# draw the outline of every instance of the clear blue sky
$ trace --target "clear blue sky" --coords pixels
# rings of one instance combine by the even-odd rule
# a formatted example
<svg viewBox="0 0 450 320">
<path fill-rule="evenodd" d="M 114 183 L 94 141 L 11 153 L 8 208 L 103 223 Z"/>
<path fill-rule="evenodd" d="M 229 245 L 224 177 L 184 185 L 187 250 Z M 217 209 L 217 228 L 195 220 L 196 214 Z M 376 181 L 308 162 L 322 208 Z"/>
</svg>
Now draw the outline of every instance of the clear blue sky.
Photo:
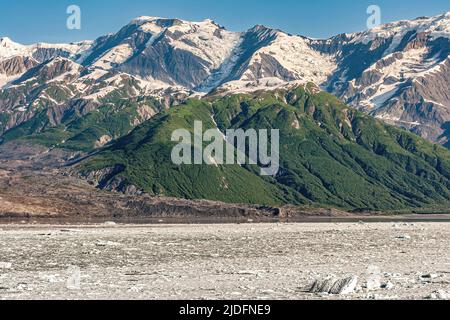
<svg viewBox="0 0 450 320">
<path fill-rule="evenodd" d="M 71 42 L 88 39 L 94 39 L 101 35 L 115 32 L 135 17 L 145 15 L 151 16 L 174 17 L 195 21 L 211 18 L 228 29 L 238 31 L 247 29 L 257 24 L 261 24 L 285 30 L 286 32 L 318 38 L 325 38 L 340 33 L 365 30 L 367 17 L 366 10 L 371 3 L 382 7 L 382 23 L 403 19 L 410 19 L 421 16 L 436 15 L 450 10 L 450 0 L 276 0 L 107 0 L 0 0 L 0 36 L 7 36 L 18 42 L 31 43 L 40 41 L 51 42 Z M 80 6 L 82 11 L 82 30 L 67 30 L 66 25 L 67 16 L 66 9 L 71 3 Z"/>
</svg>

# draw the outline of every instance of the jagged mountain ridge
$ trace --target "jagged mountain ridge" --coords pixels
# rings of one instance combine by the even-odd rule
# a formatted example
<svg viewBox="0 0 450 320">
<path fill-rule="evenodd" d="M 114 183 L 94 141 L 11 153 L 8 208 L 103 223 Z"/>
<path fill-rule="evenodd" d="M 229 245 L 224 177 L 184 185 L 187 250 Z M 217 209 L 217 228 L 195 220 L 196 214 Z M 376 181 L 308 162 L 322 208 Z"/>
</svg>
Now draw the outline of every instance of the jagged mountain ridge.
<svg viewBox="0 0 450 320">
<path fill-rule="evenodd" d="M 403 21 L 387 24 L 365 32 L 340 36 L 324 41 L 317 41 L 313 46 L 324 52 L 337 55 L 338 68 L 327 82 L 326 90 L 336 95 L 354 107 L 369 112 L 376 117 L 392 124 L 409 129 L 427 139 L 444 144 L 448 143 L 448 128 L 450 104 L 449 95 L 450 80 L 449 76 L 450 32 L 450 12 L 439 16 L 430 18 L 424 17 L 409 21 Z"/>
<path fill-rule="evenodd" d="M 276 88 L 289 83 L 313 82 L 357 108 L 364 110 L 385 121 L 411 130 L 432 141 L 447 144 L 450 118 L 449 67 L 450 39 L 449 24 L 450 12 L 439 16 L 392 23 L 365 32 L 341 35 L 325 40 L 317 40 L 288 34 L 280 30 L 257 26 L 244 32 L 231 32 L 210 20 L 197 22 L 151 17 L 136 18 L 116 33 L 101 37 L 95 41 L 66 45 L 43 44 L 24 46 L 5 38 L 0 40 L 0 134 L 24 125 L 43 113 L 47 113 L 48 124 L 37 126 L 37 132 L 50 125 L 57 126 L 69 114 L 73 114 L 75 106 L 89 105 L 81 111 L 83 115 L 104 105 L 117 104 L 119 100 L 158 99 L 159 107 L 145 105 L 152 110 L 152 114 L 179 102 L 191 95 L 203 95 L 209 92 L 220 93 L 234 93 Z M 48 64 L 71 66 L 64 74 L 48 71 Z M 143 120 L 130 119 L 135 125 Z"/>
<path fill-rule="evenodd" d="M 87 179 L 98 188 L 133 194 L 147 193 L 153 196 L 165 196 L 189 199 L 206 199 L 237 203 L 251 203 L 273 205 L 287 204 L 294 205 L 309 204 L 357 210 L 396 210 L 439 207 L 448 209 L 450 201 L 450 151 L 440 146 L 432 144 L 409 132 L 388 125 L 348 106 L 332 95 L 321 91 L 313 83 L 307 85 L 275 90 L 188 100 L 183 104 L 161 113 L 138 127 L 129 134 L 72 166 L 70 171 Z M 171 160 L 171 152 L 176 144 L 171 138 L 174 129 L 185 128 L 194 134 L 194 122 L 201 120 L 205 129 L 216 129 L 223 133 L 230 129 L 269 129 L 276 128 L 280 130 L 280 169 L 274 177 L 261 177 L 259 168 L 251 165 L 221 165 L 219 161 L 211 160 L 212 165 L 175 165 Z M 191 145 L 191 154 L 201 154 L 208 143 L 204 142 L 202 149 Z"/>
</svg>

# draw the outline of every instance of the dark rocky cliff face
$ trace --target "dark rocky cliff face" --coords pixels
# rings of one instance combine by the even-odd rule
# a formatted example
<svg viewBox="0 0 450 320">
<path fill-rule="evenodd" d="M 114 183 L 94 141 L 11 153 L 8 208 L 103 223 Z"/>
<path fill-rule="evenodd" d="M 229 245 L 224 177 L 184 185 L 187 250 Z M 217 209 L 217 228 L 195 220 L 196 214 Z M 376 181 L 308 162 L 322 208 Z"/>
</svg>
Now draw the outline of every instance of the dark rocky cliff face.
<svg viewBox="0 0 450 320">
<path fill-rule="evenodd" d="M 70 71 L 76 71 L 77 74 L 73 76 L 78 76 L 79 72 L 73 69 L 79 67 L 74 63 L 68 59 L 58 57 L 48 62 L 49 63 L 40 64 L 33 68 L 29 69 L 17 80 L 12 84 L 19 84 L 28 80 L 34 78 L 40 83 L 44 83 L 48 81 L 56 78 Z"/>
<path fill-rule="evenodd" d="M 32 68 L 39 64 L 38 63 L 38 62 L 31 58 L 27 57 L 20 56 L 16 56 L 5 60 L 4 61 L 0 61 L 0 74 L 2 74 L 8 76 L 13 76 L 22 74 Z"/>
</svg>

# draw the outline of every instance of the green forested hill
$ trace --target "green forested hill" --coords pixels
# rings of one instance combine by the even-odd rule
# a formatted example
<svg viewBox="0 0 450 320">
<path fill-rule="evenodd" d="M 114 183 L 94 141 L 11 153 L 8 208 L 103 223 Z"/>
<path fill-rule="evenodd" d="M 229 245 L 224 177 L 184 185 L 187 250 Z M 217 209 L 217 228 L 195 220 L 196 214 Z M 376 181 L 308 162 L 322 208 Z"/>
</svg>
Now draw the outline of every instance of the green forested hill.
<svg viewBox="0 0 450 320">
<path fill-rule="evenodd" d="M 426 141 L 406 131 L 392 127 L 346 106 L 333 96 L 319 91 L 312 84 L 304 87 L 260 93 L 209 97 L 202 100 L 192 100 L 159 115 L 139 126 L 128 135 L 118 140 L 111 146 L 78 164 L 76 170 L 87 176 L 96 177 L 100 187 L 121 190 L 132 185 L 151 194 L 194 199 L 206 199 L 233 202 L 277 205 L 282 204 L 313 204 L 351 209 L 393 210 L 411 208 L 450 208 L 450 151 Z M 223 132 L 229 128 L 280 129 L 280 171 L 276 177 L 262 177 L 257 166 L 221 165 L 174 165 L 170 157 L 173 146 L 171 135 L 174 130 L 184 128 L 192 130 L 195 120 L 203 122 L 204 129 L 217 127 Z"/>
</svg>

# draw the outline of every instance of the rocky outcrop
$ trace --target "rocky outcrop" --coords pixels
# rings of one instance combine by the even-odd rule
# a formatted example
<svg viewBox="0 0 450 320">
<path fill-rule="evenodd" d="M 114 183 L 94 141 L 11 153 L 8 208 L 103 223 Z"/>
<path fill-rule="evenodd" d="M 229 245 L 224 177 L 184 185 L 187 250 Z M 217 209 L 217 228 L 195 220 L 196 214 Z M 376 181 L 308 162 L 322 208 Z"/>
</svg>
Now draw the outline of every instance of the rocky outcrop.
<svg viewBox="0 0 450 320">
<path fill-rule="evenodd" d="M 40 83 L 46 83 L 46 82 L 67 74 L 69 79 L 63 79 L 69 81 L 77 77 L 81 74 L 82 68 L 71 60 L 64 58 L 58 57 L 45 63 L 37 66 L 29 70 L 22 76 L 13 83 L 15 84 L 19 84 L 27 81 L 33 78 L 37 80 Z"/>
<path fill-rule="evenodd" d="M 354 292 L 358 283 L 358 279 L 356 276 L 352 276 L 345 278 L 339 279 L 334 276 L 329 276 L 324 279 L 320 279 L 315 281 L 312 285 L 308 292 L 312 293 L 342 295 L 350 294 Z"/>
<path fill-rule="evenodd" d="M 20 75 L 24 73 L 30 69 L 38 65 L 38 62 L 32 58 L 20 56 L 16 56 L 2 61 L 0 61 L 0 73 L 9 77 Z"/>
<path fill-rule="evenodd" d="M 388 24 L 372 31 L 336 37 L 326 41 L 316 40 L 312 46 L 325 53 L 337 56 L 338 68 L 330 77 L 326 85 L 327 89 L 351 105 L 367 112 L 391 124 L 408 129 L 431 141 L 446 145 L 448 136 L 445 125 L 450 121 L 449 114 L 450 109 L 449 82 L 450 68 L 449 70 L 450 36 L 448 31 L 450 22 L 449 13 L 433 18 L 420 18 L 416 20 Z"/>
<path fill-rule="evenodd" d="M 450 119 L 450 93 L 443 88 L 450 88 L 450 59 L 447 59 L 441 63 L 435 72 L 431 72 L 406 82 L 406 85 L 400 87 L 393 97 L 385 102 L 378 108 L 371 112 L 375 117 L 382 119 L 394 125 L 406 128 L 431 141 L 440 143 L 444 145 L 449 141 L 450 137 L 447 132 L 446 126 Z"/>
</svg>

